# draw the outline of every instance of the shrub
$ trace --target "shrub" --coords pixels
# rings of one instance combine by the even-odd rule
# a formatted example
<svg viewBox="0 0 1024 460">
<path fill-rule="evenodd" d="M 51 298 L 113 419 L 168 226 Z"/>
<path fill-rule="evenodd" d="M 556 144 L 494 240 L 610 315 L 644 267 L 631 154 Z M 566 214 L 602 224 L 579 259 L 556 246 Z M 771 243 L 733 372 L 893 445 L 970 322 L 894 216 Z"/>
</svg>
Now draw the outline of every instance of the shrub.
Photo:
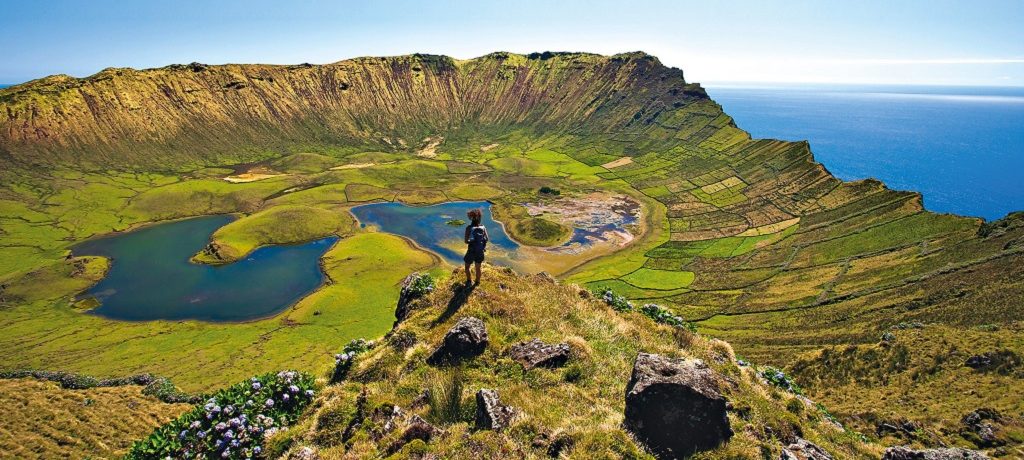
<svg viewBox="0 0 1024 460">
<path fill-rule="evenodd" d="M 419 298 L 431 292 L 435 289 L 436 285 L 435 281 L 431 275 L 427 274 L 415 274 L 413 280 L 407 287 L 407 292 L 410 298 Z"/>
<path fill-rule="evenodd" d="M 333 384 L 342 380 L 346 377 L 354 362 L 356 356 L 370 349 L 374 345 L 374 341 L 367 341 L 362 338 L 354 339 L 344 346 L 342 353 L 335 354 L 336 363 L 334 371 L 331 378 Z"/>
<path fill-rule="evenodd" d="M 450 424 L 470 420 L 472 415 L 468 412 L 471 408 L 475 413 L 475 404 L 463 404 L 462 397 L 464 385 L 462 373 L 456 369 L 444 373 L 432 379 L 427 393 L 429 407 L 428 418 L 435 423 L 444 424 Z"/>
<path fill-rule="evenodd" d="M 685 321 L 682 317 L 673 314 L 662 306 L 653 303 L 643 304 L 640 309 L 641 313 L 659 323 L 686 329 L 692 332 L 696 332 L 696 327 L 693 323 Z"/>
<path fill-rule="evenodd" d="M 770 384 L 774 386 L 798 395 L 802 394 L 802 390 L 796 382 L 792 378 L 788 376 L 781 370 L 777 368 L 769 366 L 760 369 L 759 374 Z"/>
<path fill-rule="evenodd" d="M 605 302 L 608 305 L 618 312 L 628 312 L 633 310 L 633 304 L 624 297 L 616 294 L 609 288 L 605 288 L 600 294 L 600 296 Z"/>
<path fill-rule="evenodd" d="M 265 439 L 293 424 L 315 395 L 313 377 L 307 374 L 291 371 L 284 371 L 259 376 L 217 392 L 202 406 L 198 406 L 177 419 L 158 428 L 146 439 L 135 442 L 125 459 L 179 458 L 183 459 L 202 458 L 262 458 L 265 453 Z"/>
</svg>

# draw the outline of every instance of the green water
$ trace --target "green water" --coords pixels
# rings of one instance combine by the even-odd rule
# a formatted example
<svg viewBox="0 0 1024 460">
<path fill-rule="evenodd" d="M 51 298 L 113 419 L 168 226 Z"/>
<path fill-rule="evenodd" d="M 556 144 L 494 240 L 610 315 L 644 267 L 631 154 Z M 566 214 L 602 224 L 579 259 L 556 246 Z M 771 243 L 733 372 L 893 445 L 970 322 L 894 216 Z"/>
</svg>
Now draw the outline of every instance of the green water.
<svg viewBox="0 0 1024 460">
<path fill-rule="evenodd" d="M 209 216 L 155 225 L 130 232 L 83 242 L 73 248 L 74 255 L 100 255 L 112 258 L 112 266 L 106 278 L 82 295 L 94 297 L 102 303 L 92 314 L 120 320 L 162 320 L 242 321 L 266 317 L 281 311 L 319 287 L 324 279 L 318 260 L 338 238 L 331 237 L 300 245 L 272 246 L 257 249 L 244 260 L 221 266 L 191 264 L 190 257 L 206 245 L 214 231 L 232 220 L 231 216 Z"/>
</svg>

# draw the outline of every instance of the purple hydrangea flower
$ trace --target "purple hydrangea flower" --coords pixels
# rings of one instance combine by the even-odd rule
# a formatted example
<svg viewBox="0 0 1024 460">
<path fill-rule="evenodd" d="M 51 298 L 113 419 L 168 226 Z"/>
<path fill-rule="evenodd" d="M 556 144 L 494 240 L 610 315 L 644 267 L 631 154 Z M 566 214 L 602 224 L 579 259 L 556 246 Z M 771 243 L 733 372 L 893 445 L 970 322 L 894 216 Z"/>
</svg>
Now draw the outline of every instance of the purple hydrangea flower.
<svg viewBox="0 0 1024 460">
<path fill-rule="evenodd" d="M 268 408 L 270 408 L 274 406 L 274 400 L 269 398 L 265 401 L 265 406 Z"/>
</svg>

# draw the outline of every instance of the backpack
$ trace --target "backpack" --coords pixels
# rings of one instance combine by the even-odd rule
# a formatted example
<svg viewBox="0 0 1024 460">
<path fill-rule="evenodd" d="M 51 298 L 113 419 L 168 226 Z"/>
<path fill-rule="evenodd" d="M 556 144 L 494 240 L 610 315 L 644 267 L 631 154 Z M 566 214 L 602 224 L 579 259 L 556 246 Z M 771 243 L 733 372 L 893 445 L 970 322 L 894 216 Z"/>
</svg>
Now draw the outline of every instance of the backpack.
<svg viewBox="0 0 1024 460">
<path fill-rule="evenodd" d="M 479 226 L 471 227 L 470 234 L 470 247 L 475 250 L 484 251 L 488 240 L 487 234 L 483 226 Z"/>
</svg>

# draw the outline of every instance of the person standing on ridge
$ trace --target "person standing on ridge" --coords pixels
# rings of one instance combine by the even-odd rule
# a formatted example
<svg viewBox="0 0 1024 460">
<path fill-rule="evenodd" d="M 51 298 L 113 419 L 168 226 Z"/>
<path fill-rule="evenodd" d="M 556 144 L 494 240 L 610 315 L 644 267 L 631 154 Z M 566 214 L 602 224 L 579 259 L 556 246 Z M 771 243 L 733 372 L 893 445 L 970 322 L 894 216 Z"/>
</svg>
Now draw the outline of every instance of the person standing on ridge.
<svg viewBox="0 0 1024 460">
<path fill-rule="evenodd" d="M 466 227 L 464 239 L 467 245 L 467 251 L 464 257 L 466 278 L 466 285 L 472 285 L 472 279 L 470 273 L 470 265 L 475 263 L 476 275 L 476 284 L 480 284 L 481 272 L 481 265 L 484 260 L 486 248 L 489 237 L 486 228 L 481 224 L 482 216 L 482 211 L 479 209 L 472 209 L 467 212 L 467 216 L 472 222 Z"/>
</svg>

